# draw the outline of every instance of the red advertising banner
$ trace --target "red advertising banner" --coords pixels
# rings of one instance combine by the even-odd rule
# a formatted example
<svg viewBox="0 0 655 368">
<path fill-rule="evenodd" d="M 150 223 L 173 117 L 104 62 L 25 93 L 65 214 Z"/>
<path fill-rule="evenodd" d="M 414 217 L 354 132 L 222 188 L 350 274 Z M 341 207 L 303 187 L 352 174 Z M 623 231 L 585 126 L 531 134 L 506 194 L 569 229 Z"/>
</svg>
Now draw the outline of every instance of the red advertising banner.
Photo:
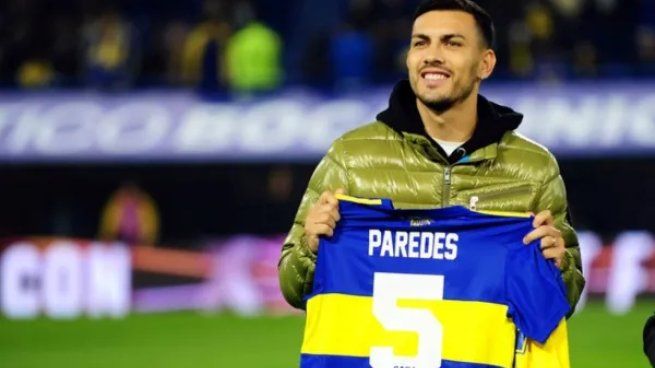
<svg viewBox="0 0 655 368">
<path fill-rule="evenodd" d="M 277 264 L 283 236 L 265 237 L 241 235 L 206 243 L 201 252 L 161 247 L 131 246 L 119 243 L 104 243 L 91 240 L 37 237 L 0 240 L 0 314 L 10 318 L 32 318 L 43 315 L 53 318 L 73 318 L 81 316 L 118 318 L 132 312 L 153 312 L 179 310 L 230 311 L 246 315 L 295 313 L 284 301 L 278 286 Z M 628 312 L 641 294 L 655 294 L 655 240 L 649 232 L 624 232 L 606 244 L 593 232 L 580 232 L 580 238 L 584 272 L 587 283 L 578 309 L 582 309 L 589 295 L 604 298 L 609 311 L 619 314 Z"/>
</svg>

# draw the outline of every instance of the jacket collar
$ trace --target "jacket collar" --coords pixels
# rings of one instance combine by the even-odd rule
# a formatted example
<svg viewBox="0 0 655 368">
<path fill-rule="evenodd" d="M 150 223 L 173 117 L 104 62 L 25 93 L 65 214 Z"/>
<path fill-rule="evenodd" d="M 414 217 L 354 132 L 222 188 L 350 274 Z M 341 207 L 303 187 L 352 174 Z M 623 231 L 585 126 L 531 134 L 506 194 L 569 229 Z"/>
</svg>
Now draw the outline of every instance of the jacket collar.
<svg viewBox="0 0 655 368">
<path fill-rule="evenodd" d="M 505 133 L 516 129 L 520 124 L 523 118 L 522 114 L 516 112 L 508 107 L 502 106 L 489 101 L 482 95 L 478 95 L 478 118 L 475 130 L 471 138 L 457 151 L 449 157 L 438 144 L 431 139 L 426 132 L 416 105 L 416 97 L 407 79 L 396 84 L 390 98 L 389 107 L 377 115 L 377 120 L 384 123 L 401 134 L 406 133 L 423 136 L 435 147 L 442 157 L 452 164 L 461 160 L 468 161 L 476 161 L 495 157 L 498 143 Z M 476 152 L 483 148 L 484 150 Z"/>
</svg>

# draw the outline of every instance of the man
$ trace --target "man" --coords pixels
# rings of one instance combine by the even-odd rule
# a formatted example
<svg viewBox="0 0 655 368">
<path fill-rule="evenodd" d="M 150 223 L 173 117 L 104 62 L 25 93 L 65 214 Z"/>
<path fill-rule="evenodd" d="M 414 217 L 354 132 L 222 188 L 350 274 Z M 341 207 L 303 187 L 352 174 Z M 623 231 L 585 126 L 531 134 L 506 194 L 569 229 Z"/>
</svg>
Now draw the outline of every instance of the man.
<svg viewBox="0 0 655 368">
<path fill-rule="evenodd" d="M 525 244 L 540 238 L 542 252 L 545 258 L 552 259 L 561 270 L 572 312 L 584 285 L 577 238 L 568 220 L 565 188 L 555 159 L 546 149 L 515 132 L 523 116 L 507 107 L 494 104 L 478 94 L 481 81 L 490 76 L 497 61 L 493 50 L 494 30 L 491 17 L 471 0 L 431 0 L 420 5 L 416 12 L 407 59 L 409 81 L 401 81 L 394 87 L 388 109 L 379 114 L 375 122 L 351 131 L 335 141 L 314 172 L 282 251 L 279 267 L 281 288 L 286 299 L 293 307 L 304 308 L 303 297 L 310 292 L 319 236 L 331 236 L 340 217 L 335 192 L 345 192 L 353 197 L 390 198 L 398 208 L 418 208 L 463 205 L 472 209 L 526 212 L 536 213 L 533 224 L 535 229 L 524 237 Z"/>
<path fill-rule="evenodd" d="M 643 350 L 649 361 L 652 367 L 655 367 L 655 315 L 648 318 L 643 330 Z"/>
</svg>

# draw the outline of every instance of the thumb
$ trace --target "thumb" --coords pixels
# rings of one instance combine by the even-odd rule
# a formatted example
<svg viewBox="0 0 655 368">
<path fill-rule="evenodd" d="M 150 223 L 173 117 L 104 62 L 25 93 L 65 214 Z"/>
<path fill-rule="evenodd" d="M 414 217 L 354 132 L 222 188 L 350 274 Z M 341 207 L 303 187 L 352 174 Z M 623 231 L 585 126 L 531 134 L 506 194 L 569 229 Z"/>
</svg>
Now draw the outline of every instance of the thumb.
<svg viewBox="0 0 655 368">
<path fill-rule="evenodd" d="M 346 193 L 345 189 L 341 188 L 337 189 L 336 188 L 335 194 L 347 195 L 346 194 Z"/>
</svg>

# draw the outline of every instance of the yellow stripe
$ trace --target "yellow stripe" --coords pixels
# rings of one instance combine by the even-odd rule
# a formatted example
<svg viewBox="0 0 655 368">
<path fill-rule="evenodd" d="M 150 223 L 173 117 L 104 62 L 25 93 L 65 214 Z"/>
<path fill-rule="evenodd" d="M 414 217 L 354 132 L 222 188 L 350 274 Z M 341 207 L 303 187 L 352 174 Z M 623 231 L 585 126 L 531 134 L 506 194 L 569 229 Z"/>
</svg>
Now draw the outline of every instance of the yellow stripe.
<svg viewBox="0 0 655 368">
<path fill-rule="evenodd" d="M 417 349 L 417 334 L 412 332 L 394 332 L 385 330 L 372 314 L 372 297 L 354 296 L 338 294 L 322 294 L 314 297 L 307 302 L 307 317 L 302 352 L 306 354 L 368 357 L 372 346 L 392 346 L 396 355 L 415 356 Z M 454 361 L 493 365 L 503 367 L 511 367 L 514 353 L 515 325 L 506 317 L 507 307 L 502 305 L 482 302 L 452 301 L 398 300 L 398 306 L 404 308 L 416 308 L 430 310 L 443 326 L 443 359 Z"/>
<path fill-rule="evenodd" d="M 528 218 L 532 216 L 532 214 L 527 212 L 498 211 L 489 210 L 475 210 L 474 212 L 482 214 L 505 217 L 509 217 Z M 343 194 L 335 194 L 335 196 L 338 200 L 351 202 L 360 204 L 369 205 L 381 205 L 383 200 L 379 199 L 369 199 L 350 196 Z M 426 209 L 436 209 L 433 207 L 426 207 Z"/>
<path fill-rule="evenodd" d="M 351 202 L 360 204 L 369 205 L 381 205 L 383 200 L 379 199 L 367 199 L 350 196 L 342 194 L 336 194 L 335 197 L 339 200 Z"/>
<path fill-rule="evenodd" d="M 497 216 L 505 217 L 509 217 L 528 218 L 532 216 L 532 213 L 522 212 L 500 211 L 484 210 L 476 210 L 475 212 L 482 214 Z"/>
<path fill-rule="evenodd" d="M 489 210 L 475 210 L 474 212 L 482 214 L 505 217 L 509 217 L 528 218 L 532 216 L 532 214 L 527 212 L 498 211 Z M 335 197 L 339 200 L 351 202 L 360 204 L 369 205 L 382 205 L 382 199 L 369 199 L 350 196 L 343 194 L 336 194 Z M 427 209 L 436 209 L 433 207 L 427 207 Z"/>
<path fill-rule="evenodd" d="M 559 325 L 551 334 L 546 343 L 542 345 L 528 338 L 525 351 L 516 354 L 516 368 L 570 368 L 568 344 L 568 335 L 567 331 L 566 320 L 563 318 Z"/>
</svg>

